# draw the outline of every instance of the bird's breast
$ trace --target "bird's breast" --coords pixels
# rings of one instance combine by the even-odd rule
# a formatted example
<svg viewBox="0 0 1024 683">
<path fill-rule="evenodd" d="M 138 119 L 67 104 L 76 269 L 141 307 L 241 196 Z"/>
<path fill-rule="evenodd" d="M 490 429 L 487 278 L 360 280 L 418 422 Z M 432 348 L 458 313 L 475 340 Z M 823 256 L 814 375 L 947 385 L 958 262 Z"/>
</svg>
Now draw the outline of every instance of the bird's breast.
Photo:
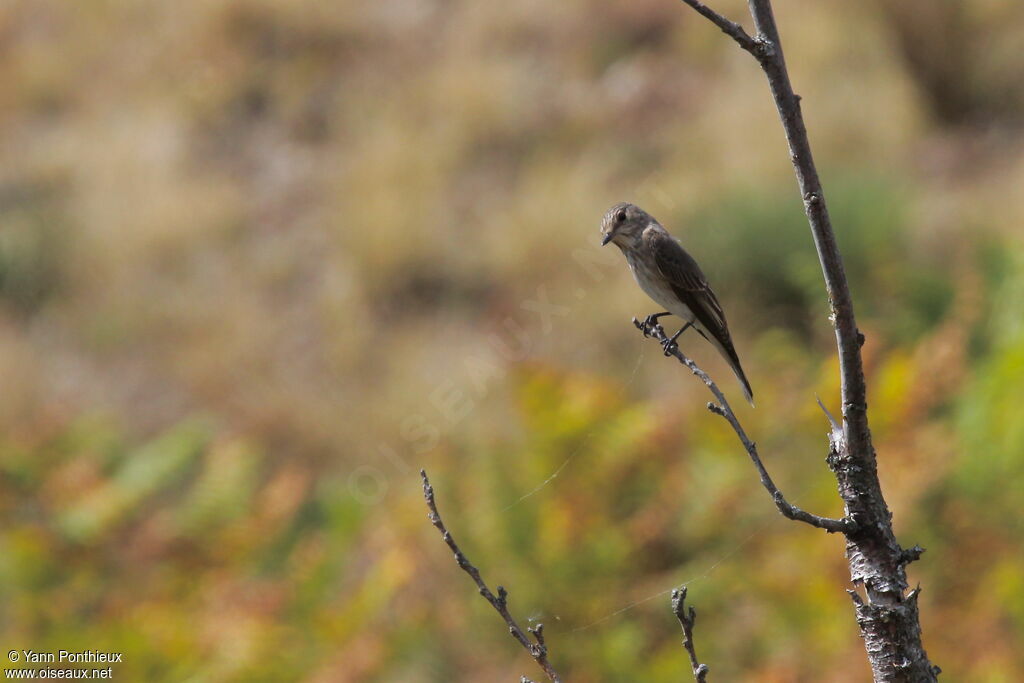
<svg viewBox="0 0 1024 683">
<path fill-rule="evenodd" d="M 655 264 L 635 252 L 626 253 L 627 262 L 636 281 L 643 291 L 657 303 L 673 314 L 687 321 L 692 321 L 694 316 L 689 307 L 681 301 Z"/>
</svg>

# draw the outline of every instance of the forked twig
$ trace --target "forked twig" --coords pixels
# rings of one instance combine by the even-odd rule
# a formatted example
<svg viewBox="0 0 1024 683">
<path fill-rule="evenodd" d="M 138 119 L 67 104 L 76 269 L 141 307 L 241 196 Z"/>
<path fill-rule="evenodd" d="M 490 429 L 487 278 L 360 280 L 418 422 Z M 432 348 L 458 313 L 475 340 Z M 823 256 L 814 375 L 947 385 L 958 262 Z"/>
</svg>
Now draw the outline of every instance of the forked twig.
<svg viewBox="0 0 1024 683">
<path fill-rule="evenodd" d="M 430 521 L 440 532 L 444 541 L 453 552 L 457 563 L 475 582 L 480 593 L 502 617 L 508 626 L 510 634 L 526 649 L 553 683 L 561 683 L 561 679 L 548 660 L 548 653 L 543 631 L 543 623 L 524 631 L 507 610 L 508 594 L 503 586 L 497 586 L 497 596 L 492 592 L 483 580 L 478 569 L 469 561 L 447 529 L 437 510 L 433 489 L 425 471 L 421 468 L 420 473 L 422 478 L 424 498 L 428 508 Z M 528 636 L 527 632 L 532 635 L 533 639 Z"/>
<path fill-rule="evenodd" d="M 684 636 L 683 644 L 689 656 L 693 673 L 696 683 L 705 683 L 709 668 L 706 664 L 700 663 L 696 654 L 693 639 L 693 630 L 696 619 L 696 610 L 691 606 L 687 609 L 685 605 L 685 600 L 687 596 L 687 588 L 684 586 L 672 591 L 671 607 L 682 628 Z"/>
</svg>

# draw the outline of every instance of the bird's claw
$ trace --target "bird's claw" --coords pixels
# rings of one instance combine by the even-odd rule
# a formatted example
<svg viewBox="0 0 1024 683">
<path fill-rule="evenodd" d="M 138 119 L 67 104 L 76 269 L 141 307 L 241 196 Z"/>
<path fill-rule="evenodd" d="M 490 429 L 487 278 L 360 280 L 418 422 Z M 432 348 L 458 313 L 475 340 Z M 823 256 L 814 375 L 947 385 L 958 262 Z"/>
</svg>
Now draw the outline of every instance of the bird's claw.
<svg viewBox="0 0 1024 683">
<path fill-rule="evenodd" d="M 634 323 L 642 332 L 645 337 L 652 336 L 653 334 L 653 328 L 658 325 L 658 319 L 668 313 L 655 313 L 647 316 L 642 322 L 638 321 L 634 317 Z"/>
</svg>

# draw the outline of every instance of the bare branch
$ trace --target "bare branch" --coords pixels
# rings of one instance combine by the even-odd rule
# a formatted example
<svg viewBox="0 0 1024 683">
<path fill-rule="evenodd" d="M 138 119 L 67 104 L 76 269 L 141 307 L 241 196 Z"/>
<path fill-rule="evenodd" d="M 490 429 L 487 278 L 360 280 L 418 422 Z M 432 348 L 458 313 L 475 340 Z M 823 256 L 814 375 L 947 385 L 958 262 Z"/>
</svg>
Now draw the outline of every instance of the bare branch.
<svg viewBox="0 0 1024 683">
<path fill-rule="evenodd" d="M 756 445 L 749 438 L 719 387 L 695 362 L 681 352 L 677 344 L 672 344 L 667 351 L 684 365 L 705 384 L 715 397 L 716 402 L 709 402 L 707 406 L 710 411 L 726 419 L 734 430 L 758 472 L 762 484 L 771 496 L 780 513 L 792 520 L 801 521 L 831 533 L 853 533 L 858 525 L 850 518 L 836 519 L 818 516 L 807 512 L 789 503 L 774 483 L 759 456 Z M 660 325 L 656 323 L 649 327 L 645 327 L 644 323 L 634 318 L 633 323 L 647 336 L 651 336 L 664 345 L 669 339 Z"/>
<path fill-rule="evenodd" d="M 831 307 L 840 363 L 843 439 L 840 450 L 829 459 L 849 516 L 859 522 L 859 533 L 847 536 L 847 556 L 853 583 L 863 585 L 869 603 L 856 611 L 875 681 L 937 681 L 938 668 L 932 665 L 922 645 L 916 592 L 909 590 L 905 567 L 908 559 L 920 554 L 903 550 L 893 534 L 891 515 L 882 493 L 867 415 L 866 386 L 860 349 L 865 339 L 857 328 L 851 294 L 813 157 L 798 97 L 793 90 L 770 0 L 747 0 L 759 41 L 771 47 L 759 61 L 768 81 L 784 130 L 806 213 L 817 250 Z"/>
<path fill-rule="evenodd" d="M 753 55 L 757 49 L 757 43 L 739 24 L 726 18 L 698 0 L 682 0 L 688 5 L 719 28 L 730 37 L 742 48 Z"/>
<path fill-rule="evenodd" d="M 691 605 L 687 611 L 685 601 L 688 589 L 684 586 L 672 592 L 671 607 L 681 626 L 684 634 L 683 644 L 689 655 L 691 666 L 696 683 L 705 683 L 709 667 L 705 664 L 700 663 L 697 657 L 693 641 L 693 630 L 696 619 L 696 611 Z"/>
<path fill-rule="evenodd" d="M 868 601 L 856 603 L 857 619 L 875 681 L 936 681 L 939 669 L 931 664 L 922 644 L 916 590 L 909 593 L 905 565 L 921 556 L 916 547 L 905 551 L 895 539 L 890 514 L 878 480 L 876 456 L 868 423 L 865 379 L 860 349 L 865 339 L 857 328 L 851 294 L 804 123 L 799 96 L 794 92 L 785 62 L 780 36 L 770 0 L 747 0 L 755 29 L 752 47 L 736 37 L 722 17 L 690 0 L 684 0 L 734 39 L 757 60 L 765 74 L 782 123 L 804 207 L 822 269 L 838 350 L 841 380 L 840 390 L 843 421 L 841 433 L 834 429 L 830 432 L 831 451 L 828 462 L 836 477 L 840 495 L 846 507 L 847 519 L 857 523 L 854 528 L 844 530 L 847 540 L 846 553 L 853 583 L 863 586 Z M 729 419 L 728 405 L 720 397 L 718 405 L 708 404 L 713 411 Z M 680 353 L 677 357 L 700 377 L 702 373 Z M 756 466 L 758 461 L 750 443 L 741 435 Z M 759 466 L 765 486 L 771 491 L 770 480 Z M 786 514 L 780 493 L 775 504 Z M 720 393 L 702 376 L 718 397 Z"/>
<path fill-rule="evenodd" d="M 457 563 L 475 582 L 480 593 L 502 617 L 508 626 L 510 634 L 526 649 L 553 683 L 561 683 L 561 679 L 548 660 L 547 649 L 543 633 L 543 623 L 527 630 L 534 636 L 535 641 L 528 636 L 512 617 L 507 608 L 508 594 L 503 586 L 497 586 L 497 596 L 490 590 L 483 580 L 477 568 L 469 561 L 445 526 L 437 510 L 433 489 L 425 471 L 420 469 L 423 486 L 423 494 L 428 508 L 430 521 L 440 532 L 444 541 L 453 552 Z M 523 676 L 521 680 L 530 680 Z"/>
</svg>

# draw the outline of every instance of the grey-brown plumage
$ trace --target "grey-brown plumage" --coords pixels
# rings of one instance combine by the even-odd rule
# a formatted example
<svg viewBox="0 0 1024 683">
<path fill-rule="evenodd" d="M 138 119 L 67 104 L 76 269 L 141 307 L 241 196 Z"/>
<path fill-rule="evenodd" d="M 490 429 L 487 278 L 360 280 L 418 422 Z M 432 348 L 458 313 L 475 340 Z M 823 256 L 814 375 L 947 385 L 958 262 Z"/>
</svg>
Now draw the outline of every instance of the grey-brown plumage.
<svg viewBox="0 0 1024 683">
<path fill-rule="evenodd" d="M 663 314 L 655 314 L 654 318 L 670 313 L 679 317 L 692 326 L 714 346 L 730 365 L 740 382 L 747 400 L 753 405 L 752 391 L 732 342 L 723 310 L 696 261 L 658 221 L 637 206 L 620 202 L 607 211 L 602 222 L 602 245 L 612 242 L 621 249 L 638 284 L 656 302 L 668 311 Z"/>
</svg>

